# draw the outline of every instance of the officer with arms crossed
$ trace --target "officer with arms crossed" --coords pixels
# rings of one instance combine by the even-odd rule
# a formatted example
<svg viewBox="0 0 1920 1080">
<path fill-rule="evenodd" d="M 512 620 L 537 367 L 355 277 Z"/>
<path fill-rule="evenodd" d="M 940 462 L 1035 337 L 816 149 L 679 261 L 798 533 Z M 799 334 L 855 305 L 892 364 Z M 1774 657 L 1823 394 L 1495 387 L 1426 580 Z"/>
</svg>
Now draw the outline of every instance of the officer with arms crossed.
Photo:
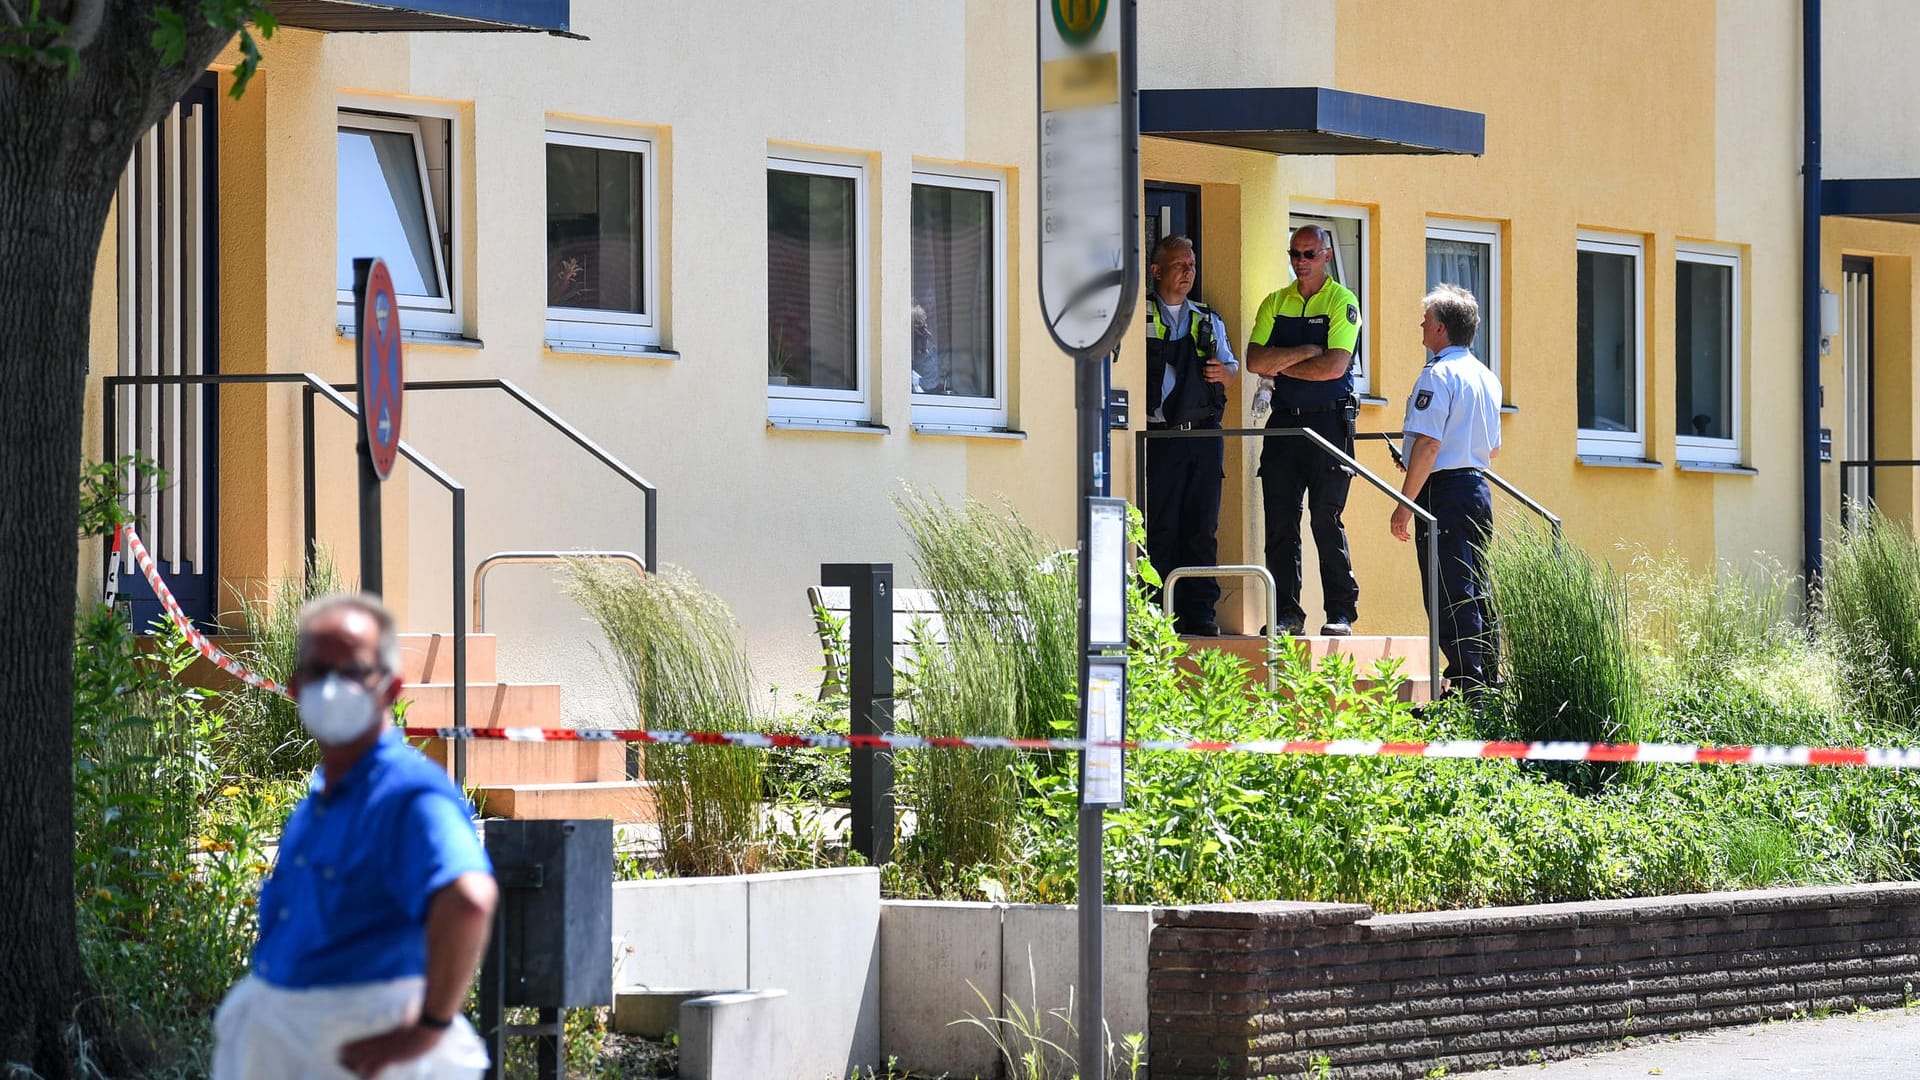
<svg viewBox="0 0 1920 1080">
<path fill-rule="evenodd" d="M 1422 343 L 1432 355 L 1415 384 L 1404 415 L 1404 493 L 1437 518 L 1439 568 L 1428 566 L 1425 521 L 1409 531 L 1412 515 L 1405 506 L 1394 509 L 1389 530 L 1399 541 L 1414 539 L 1424 588 L 1433 573 L 1439 573 L 1439 646 L 1447 661 L 1446 676 L 1452 690 L 1471 691 L 1484 687 L 1489 676 L 1490 648 L 1481 549 L 1493 526 L 1490 492 L 1484 473 L 1501 444 L 1500 407 L 1502 392 L 1498 378 L 1469 350 L 1480 322 L 1477 302 L 1471 293 L 1455 285 L 1440 285 L 1423 299 Z"/>
<path fill-rule="evenodd" d="M 1350 290 L 1328 276 L 1334 237 L 1317 224 L 1295 230 L 1288 256 L 1297 280 L 1267 297 L 1259 307 L 1247 351 L 1248 371 L 1273 378 L 1272 411 L 1268 428 L 1310 428 L 1350 455 L 1357 412 L 1351 361 L 1361 328 L 1358 300 Z M 1319 632 L 1324 635 L 1348 635 L 1357 616 L 1358 593 L 1342 518 L 1352 474 L 1338 461 L 1304 437 L 1265 437 L 1260 466 L 1265 510 L 1266 562 L 1278 586 L 1278 626 L 1268 632 L 1301 633 L 1306 616 L 1300 602 L 1302 575 L 1300 516 L 1304 494 L 1318 556 L 1327 621 Z"/>
<path fill-rule="evenodd" d="M 478 1077 L 488 1064 L 484 1047 L 461 1013 L 490 925 L 498 892 L 467 801 L 441 768 L 406 743 L 392 725 L 392 706 L 402 685 L 394 619 L 375 599 L 335 595 L 313 601 L 299 613 L 296 669 L 290 680 L 302 724 L 320 747 L 321 766 L 283 832 L 275 868 L 259 896 L 260 931 L 251 974 L 230 990 L 215 1018 L 214 1080 L 330 1080 L 355 1076 L 439 1080 Z"/>
<path fill-rule="evenodd" d="M 1198 270 L 1191 239 L 1173 234 L 1156 243 L 1149 268 L 1154 283 L 1148 298 L 1147 386 L 1148 430 L 1220 429 L 1229 388 L 1240 371 L 1222 321 L 1212 310 L 1189 296 Z M 1224 460 L 1221 438 L 1186 438 L 1147 440 L 1146 522 L 1149 560 L 1163 575 L 1179 567 L 1217 565 L 1217 532 Z M 1176 628 L 1185 635 L 1218 636 L 1215 608 L 1221 590 L 1213 578 L 1189 578 L 1177 583 L 1174 594 Z"/>
</svg>

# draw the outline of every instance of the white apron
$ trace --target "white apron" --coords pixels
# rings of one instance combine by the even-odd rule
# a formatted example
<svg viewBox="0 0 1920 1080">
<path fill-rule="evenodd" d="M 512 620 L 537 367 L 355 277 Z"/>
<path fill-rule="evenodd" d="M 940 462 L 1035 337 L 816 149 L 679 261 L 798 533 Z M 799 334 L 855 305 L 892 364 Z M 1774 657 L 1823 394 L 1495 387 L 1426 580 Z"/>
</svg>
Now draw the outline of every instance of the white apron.
<svg viewBox="0 0 1920 1080">
<path fill-rule="evenodd" d="M 416 976 L 378 982 L 300 990 L 279 988 L 249 975 L 229 990 L 214 1019 L 215 1047 L 212 1080 L 357 1080 L 339 1061 L 341 1047 L 356 1040 L 396 1029 L 416 1014 L 424 992 L 424 978 Z M 488 1067 L 484 1044 L 464 1017 L 458 1015 L 431 1052 L 411 1062 L 391 1066 L 378 1074 L 378 1080 L 474 1080 Z"/>
</svg>

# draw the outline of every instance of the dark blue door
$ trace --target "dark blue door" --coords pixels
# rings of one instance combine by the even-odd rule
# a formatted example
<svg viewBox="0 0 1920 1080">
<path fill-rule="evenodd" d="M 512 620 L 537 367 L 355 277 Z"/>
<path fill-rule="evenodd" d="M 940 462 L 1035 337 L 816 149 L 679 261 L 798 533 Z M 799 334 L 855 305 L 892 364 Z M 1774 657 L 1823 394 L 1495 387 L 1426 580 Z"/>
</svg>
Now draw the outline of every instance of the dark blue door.
<svg viewBox="0 0 1920 1080">
<path fill-rule="evenodd" d="M 210 74 L 191 90 L 162 122 L 142 137 L 122 179 L 116 217 L 119 297 L 119 375 L 170 376 L 217 373 L 217 84 Z M 137 385 L 119 389 L 111 444 L 116 455 L 136 454 L 164 469 L 165 483 L 132 482 L 128 509 L 169 590 L 193 620 L 211 628 L 221 601 L 217 585 L 218 393 L 213 386 Z M 131 560 L 123 560 L 119 584 L 122 598 L 131 601 L 135 625 L 144 628 L 161 614 L 161 605 Z"/>
</svg>

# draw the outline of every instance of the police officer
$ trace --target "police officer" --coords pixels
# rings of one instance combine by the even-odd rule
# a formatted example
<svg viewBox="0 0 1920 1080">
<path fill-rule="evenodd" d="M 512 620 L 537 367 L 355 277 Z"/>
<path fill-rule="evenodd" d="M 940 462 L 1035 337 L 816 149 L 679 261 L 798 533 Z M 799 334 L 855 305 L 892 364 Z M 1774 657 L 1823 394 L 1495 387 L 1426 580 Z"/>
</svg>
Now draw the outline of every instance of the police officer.
<svg viewBox="0 0 1920 1080">
<path fill-rule="evenodd" d="M 1173 234 L 1156 243 L 1149 266 L 1152 282 L 1147 306 L 1148 328 L 1146 385 L 1148 430 L 1220 429 L 1228 390 L 1240 371 L 1219 315 L 1190 296 L 1198 268 L 1191 239 Z M 1176 567 L 1217 565 L 1217 529 L 1224 463 L 1222 439 L 1191 437 L 1147 440 L 1146 522 L 1149 560 L 1163 575 Z M 1195 636 L 1218 636 L 1214 609 L 1221 591 L 1215 578 L 1184 578 L 1174 589 L 1175 623 L 1179 633 Z"/>
<path fill-rule="evenodd" d="M 1351 456 L 1356 405 L 1351 361 L 1361 328 L 1358 300 L 1350 290 L 1328 276 L 1334 238 L 1322 227 L 1308 224 L 1293 233 L 1288 256 L 1297 280 L 1267 297 L 1259 307 L 1247 351 L 1249 371 L 1273 377 L 1272 412 L 1267 427 L 1312 429 Z M 1327 622 L 1319 629 L 1322 635 L 1348 635 L 1357 616 L 1358 592 L 1342 518 L 1352 474 L 1338 461 L 1304 437 L 1266 437 L 1260 464 L 1265 515 L 1266 563 L 1277 584 L 1279 626 L 1269 631 L 1298 634 L 1304 629 L 1305 613 L 1299 602 L 1302 578 L 1300 515 L 1304 495 L 1318 555 Z"/>
<path fill-rule="evenodd" d="M 1451 690 L 1470 691 L 1484 687 L 1490 675 L 1489 613 L 1486 607 L 1481 548 L 1492 529 L 1491 495 L 1484 473 L 1501 445 L 1500 408 L 1502 393 L 1497 376 L 1469 350 L 1480 321 L 1474 295 L 1455 285 L 1440 285 L 1423 298 L 1422 342 L 1431 355 L 1407 403 L 1404 426 L 1404 493 L 1437 518 L 1439 568 L 1429 567 L 1425 521 L 1409 532 L 1412 513 L 1397 506 L 1390 521 L 1391 534 L 1401 541 L 1415 539 L 1423 586 L 1437 571 L 1440 603 L 1439 644 L 1447 662 L 1446 676 Z"/>
</svg>

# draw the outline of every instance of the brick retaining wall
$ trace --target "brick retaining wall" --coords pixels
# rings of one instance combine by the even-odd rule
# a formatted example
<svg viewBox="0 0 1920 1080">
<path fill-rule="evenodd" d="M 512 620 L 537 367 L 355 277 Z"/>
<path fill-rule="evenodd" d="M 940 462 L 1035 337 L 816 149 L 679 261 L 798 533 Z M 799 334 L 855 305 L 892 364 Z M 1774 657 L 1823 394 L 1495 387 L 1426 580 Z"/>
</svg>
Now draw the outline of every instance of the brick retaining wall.
<svg viewBox="0 0 1920 1080">
<path fill-rule="evenodd" d="M 1823 1011 L 1900 1005 L 1920 982 L 1920 884 L 1790 889 L 1383 916 L 1366 906 L 1271 902 L 1164 910 L 1150 942 L 1149 989 L 1152 1073 L 1156 1080 L 1299 1076 L 1323 1053 L 1336 1080 L 1392 1080 L 1546 1059 L 1618 1045 L 1621 1040 Z"/>
</svg>

